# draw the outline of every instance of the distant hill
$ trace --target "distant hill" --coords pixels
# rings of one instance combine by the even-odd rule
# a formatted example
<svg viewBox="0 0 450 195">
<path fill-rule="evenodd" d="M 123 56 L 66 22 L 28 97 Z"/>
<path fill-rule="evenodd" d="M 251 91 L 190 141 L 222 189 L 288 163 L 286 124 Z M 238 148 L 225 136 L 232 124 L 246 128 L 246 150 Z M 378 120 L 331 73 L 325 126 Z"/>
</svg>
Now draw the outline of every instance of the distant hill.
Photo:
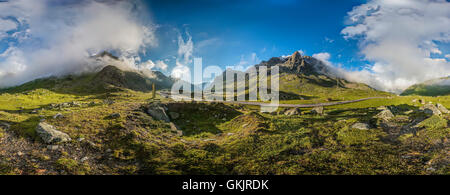
<svg viewBox="0 0 450 195">
<path fill-rule="evenodd" d="M 423 83 L 413 85 L 409 87 L 400 94 L 404 96 L 409 95 L 434 96 L 439 96 L 450 95 L 450 76 L 446 77 L 440 78 L 439 79 L 435 79 L 423 82 Z"/>
</svg>

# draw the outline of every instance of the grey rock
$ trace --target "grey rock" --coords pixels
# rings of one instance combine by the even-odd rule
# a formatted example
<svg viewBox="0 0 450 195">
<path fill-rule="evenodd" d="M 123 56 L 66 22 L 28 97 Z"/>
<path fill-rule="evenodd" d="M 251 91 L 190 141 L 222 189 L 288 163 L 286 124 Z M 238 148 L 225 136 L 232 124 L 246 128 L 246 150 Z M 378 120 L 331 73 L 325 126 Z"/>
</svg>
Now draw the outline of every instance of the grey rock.
<svg viewBox="0 0 450 195">
<path fill-rule="evenodd" d="M 76 107 L 80 107 L 83 105 L 81 103 L 74 101 L 70 103 L 72 107 L 73 106 Z"/>
<path fill-rule="evenodd" d="M 42 140 L 46 143 L 57 143 L 70 141 L 71 139 L 69 135 L 63 132 L 59 131 L 51 125 L 48 124 L 44 122 L 40 122 L 36 128 L 36 132 L 38 136 L 42 138 Z"/>
<path fill-rule="evenodd" d="M 231 136 L 235 134 L 233 133 L 227 133 L 227 136 Z"/>
<path fill-rule="evenodd" d="M 364 123 L 356 123 L 352 125 L 351 128 L 363 130 L 369 130 L 370 128 L 368 124 Z"/>
<path fill-rule="evenodd" d="M 300 115 L 301 113 L 300 109 L 298 108 L 294 108 L 290 109 L 284 112 L 284 115 L 291 116 L 296 115 Z"/>
<path fill-rule="evenodd" d="M 59 118 L 63 118 L 64 116 L 60 113 L 55 114 L 53 117 L 55 119 Z"/>
<path fill-rule="evenodd" d="M 445 107 L 441 104 L 439 103 L 437 103 L 436 106 L 440 112 L 441 110 L 441 112 L 446 114 L 450 113 L 450 111 Z"/>
<path fill-rule="evenodd" d="M 114 113 L 110 115 L 109 114 L 109 118 L 114 119 L 120 118 L 121 117 L 120 113 Z"/>
<path fill-rule="evenodd" d="M 441 115 L 442 113 L 437 107 L 432 104 L 427 104 L 423 106 L 419 109 L 426 114 L 431 115 Z"/>
<path fill-rule="evenodd" d="M 90 158 L 86 157 L 83 157 L 83 159 L 82 157 L 80 161 L 83 162 L 88 160 Z"/>
<path fill-rule="evenodd" d="M 55 150 L 59 149 L 59 146 L 57 145 L 47 145 L 47 149 L 51 150 Z"/>
<path fill-rule="evenodd" d="M 170 122 L 170 120 L 166 113 L 165 109 L 161 104 L 157 103 L 154 103 L 150 104 L 147 110 L 147 113 L 155 119 L 158 120 L 162 120 L 166 122 Z"/>
<path fill-rule="evenodd" d="M 374 117 L 387 120 L 394 118 L 392 117 L 395 117 L 389 109 L 385 109 L 387 110 L 384 110 L 379 113 Z"/>
<path fill-rule="evenodd" d="M 310 111 L 314 114 L 316 114 L 323 115 L 324 113 L 324 109 L 321 105 L 320 107 L 315 107 Z"/>
</svg>

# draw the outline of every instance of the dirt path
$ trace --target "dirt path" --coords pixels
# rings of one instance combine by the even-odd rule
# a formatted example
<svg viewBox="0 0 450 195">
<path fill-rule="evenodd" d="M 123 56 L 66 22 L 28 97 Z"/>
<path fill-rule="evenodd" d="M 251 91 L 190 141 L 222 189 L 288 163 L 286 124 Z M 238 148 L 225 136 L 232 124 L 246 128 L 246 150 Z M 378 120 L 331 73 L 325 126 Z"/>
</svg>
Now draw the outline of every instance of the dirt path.
<svg viewBox="0 0 450 195">
<path fill-rule="evenodd" d="M 361 99 L 344 101 L 336 102 L 321 103 L 313 104 L 278 104 L 278 107 L 289 107 L 306 108 L 324 106 L 329 106 L 345 104 L 353 103 L 367 100 L 374 99 L 387 98 L 385 97 L 368 97 L 370 98 L 365 98 Z M 228 101 L 213 101 L 215 102 L 230 103 L 247 105 L 251 105 L 268 106 L 268 107 L 272 105 L 270 103 L 256 102 L 248 102 Z"/>
</svg>

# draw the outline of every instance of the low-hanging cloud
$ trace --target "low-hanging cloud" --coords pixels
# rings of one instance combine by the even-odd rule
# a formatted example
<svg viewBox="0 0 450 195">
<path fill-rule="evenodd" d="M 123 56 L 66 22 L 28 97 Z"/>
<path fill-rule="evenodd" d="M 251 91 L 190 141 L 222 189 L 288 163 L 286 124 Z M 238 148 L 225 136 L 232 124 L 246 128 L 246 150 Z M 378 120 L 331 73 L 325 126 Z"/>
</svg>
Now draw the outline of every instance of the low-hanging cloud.
<svg viewBox="0 0 450 195">
<path fill-rule="evenodd" d="M 186 81 L 190 81 L 190 74 L 191 74 L 189 66 L 193 61 L 194 44 L 191 36 L 187 30 L 186 33 L 187 39 L 185 40 L 181 34 L 181 32 L 178 36 L 178 56 L 176 59 L 176 65 L 172 70 L 170 75 L 174 78 L 181 79 Z"/>
<path fill-rule="evenodd" d="M 155 26 L 148 21 L 140 20 L 142 11 L 135 5 L 140 3 L 136 1 L 91 1 L 87 0 L 73 1 L 41 0 L 13 0 L 15 1 L 0 2 L 0 43 L 8 43 L 8 48 L 0 54 L 0 87 L 15 85 L 37 78 L 53 75 L 62 75 L 70 73 L 78 73 L 94 69 L 98 64 L 88 62 L 90 56 L 104 50 L 114 51 L 122 58 L 125 65 L 135 69 L 141 65 L 139 55 L 148 47 L 157 46 L 157 41 L 154 34 Z M 158 62 L 154 65 L 165 68 L 165 64 Z"/>
<path fill-rule="evenodd" d="M 439 44 L 447 44 L 450 40 L 450 3 L 445 0 L 372 0 L 364 4 L 356 7 L 348 13 L 349 25 L 345 28 L 341 32 L 346 39 L 355 39 L 359 40 L 361 51 L 365 58 L 374 63 L 369 68 L 361 71 L 351 72 L 345 72 L 346 76 L 356 81 L 364 82 L 376 88 L 393 92 L 399 92 L 413 84 L 427 80 L 446 76 L 450 75 L 450 64 L 445 57 L 439 58 L 431 58 L 432 54 L 445 56 L 439 48 Z"/>
</svg>

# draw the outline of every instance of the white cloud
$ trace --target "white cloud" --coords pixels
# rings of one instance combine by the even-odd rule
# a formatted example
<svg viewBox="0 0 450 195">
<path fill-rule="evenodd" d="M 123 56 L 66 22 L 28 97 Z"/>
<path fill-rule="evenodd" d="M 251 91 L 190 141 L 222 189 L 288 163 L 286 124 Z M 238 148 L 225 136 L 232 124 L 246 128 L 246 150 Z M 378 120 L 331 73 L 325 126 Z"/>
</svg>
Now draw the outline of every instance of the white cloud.
<svg viewBox="0 0 450 195">
<path fill-rule="evenodd" d="M 313 54 L 312 57 L 313 57 L 320 60 L 326 64 L 329 65 L 331 65 L 331 61 L 330 63 L 329 60 L 331 56 L 330 54 L 326 52 L 322 52 L 322 53 Z"/>
<path fill-rule="evenodd" d="M 96 63 L 87 63 L 87 57 L 104 50 L 111 50 L 116 52 L 131 68 L 135 68 L 140 60 L 135 57 L 146 48 L 158 45 L 154 33 L 154 25 L 148 22 L 141 21 L 139 15 L 141 11 L 134 6 L 139 2 L 131 1 L 94 1 L 82 0 L 63 3 L 50 0 L 16 0 L 5 2 L 0 2 L 0 18 L 15 18 L 24 29 L 20 28 L 9 37 L 17 41 L 10 43 L 15 51 L 0 56 L 0 69 L 2 73 L 0 77 L 0 87 L 18 84 L 40 77 L 52 75 L 61 75 L 71 73 L 76 73 L 90 70 L 99 65 Z"/>
<path fill-rule="evenodd" d="M 349 19 L 349 26 L 345 27 L 341 32 L 345 38 L 354 38 L 360 41 L 361 52 L 367 60 L 374 62 L 373 66 L 368 70 L 352 73 L 365 75 L 366 77 L 355 76 L 377 88 L 394 92 L 399 92 L 409 86 L 418 82 L 422 82 L 426 80 L 446 76 L 450 74 L 450 63 L 444 59 L 430 59 L 430 53 L 442 54 L 437 43 L 445 44 L 450 41 L 450 3 L 444 0 L 372 0 L 367 3 L 356 7 L 348 13 Z"/>
<path fill-rule="evenodd" d="M 172 77 L 181 79 L 186 81 L 190 81 L 190 70 L 188 66 L 192 63 L 193 60 L 194 44 L 192 40 L 192 36 L 187 32 L 186 31 L 187 40 L 184 40 L 181 34 L 178 35 L 178 56 L 176 59 L 176 65 L 172 70 L 171 75 Z"/>
<path fill-rule="evenodd" d="M 161 60 L 157 60 L 156 63 L 156 67 L 162 70 L 166 70 L 168 66 L 165 62 Z"/>
</svg>

